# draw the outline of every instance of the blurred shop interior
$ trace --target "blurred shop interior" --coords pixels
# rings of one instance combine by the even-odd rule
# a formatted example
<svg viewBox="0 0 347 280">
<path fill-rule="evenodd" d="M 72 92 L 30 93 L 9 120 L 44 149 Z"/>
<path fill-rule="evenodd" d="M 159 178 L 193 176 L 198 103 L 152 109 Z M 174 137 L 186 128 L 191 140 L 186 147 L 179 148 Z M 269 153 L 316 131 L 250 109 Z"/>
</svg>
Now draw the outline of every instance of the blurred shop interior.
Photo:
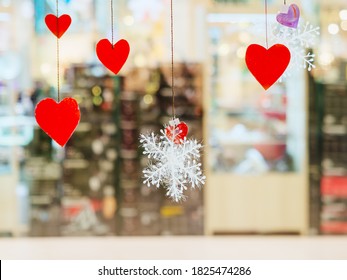
<svg viewBox="0 0 347 280">
<path fill-rule="evenodd" d="M 264 0 L 175 0 L 175 55 L 176 115 L 190 126 L 189 136 L 201 140 L 204 145 L 203 166 L 208 183 L 200 190 L 187 190 L 187 199 L 179 203 L 172 202 L 161 188 L 149 188 L 142 183 L 142 170 L 148 161 L 139 148 L 139 134 L 159 131 L 171 118 L 170 58 L 170 13 L 168 0 L 117 0 L 114 4 L 115 39 L 125 38 L 131 46 L 130 57 L 117 77 L 101 65 L 95 54 L 95 45 L 101 39 L 111 37 L 110 9 L 109 0 L 60 0 L 60 13 L 72 15 L 72 25 L 60 41 L 61 81 L 61 95 L 75 97 L 81 109 L 81 122 L 65 148 L 58 146 L 36 124 L 33 111 L 37 103 L 45 97 L 56 98 L 56 41 L 44 23 L 45 14 L 55 13 L 55 0 L 0 0 L 0 237 L 89 236 L 223 235 L 245 234 L 338 235 L 347 234 L 347 112 L 347 21 L 347 4 L 345 0 L 296 0 L 301 12 L 301 20 L 321 28 L 311 52 L 315 55 L 315 68 L 309 71 L 300 67 L 265 92 L 249 72 L 245 63 L 245 50 L 252 43 L 264 44 L 265 33 Z M 284 1 L 268 0 L 270 30 Z"/>
</svg>

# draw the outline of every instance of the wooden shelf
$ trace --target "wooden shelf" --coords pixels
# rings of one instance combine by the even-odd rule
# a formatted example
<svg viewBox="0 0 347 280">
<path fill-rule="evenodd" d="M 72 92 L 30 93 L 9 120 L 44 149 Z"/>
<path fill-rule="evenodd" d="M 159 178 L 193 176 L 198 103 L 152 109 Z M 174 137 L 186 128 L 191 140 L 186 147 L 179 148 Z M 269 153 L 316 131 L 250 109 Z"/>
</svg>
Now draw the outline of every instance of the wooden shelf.
<svg viewBox="0 0 347 280">
<path fill-rule="evenodd" d="M 246 176 L 227 174 L 217 174 L 209 173 L 207 177 L 207 184 L 208 188 L 205 191 L 205 204 L 207 209 L 206 214 L 205 228 L 207 234 L 213 234 L 219 232 L 263 232 L 290 232 L 303 233 L 306 231 L 307 221 L 306 207 L 307 203 L 304 189 L 305 183 L 302 174 L 298 173 L 266 173 L 262 175 L 250 175 Z"/>
</svg>

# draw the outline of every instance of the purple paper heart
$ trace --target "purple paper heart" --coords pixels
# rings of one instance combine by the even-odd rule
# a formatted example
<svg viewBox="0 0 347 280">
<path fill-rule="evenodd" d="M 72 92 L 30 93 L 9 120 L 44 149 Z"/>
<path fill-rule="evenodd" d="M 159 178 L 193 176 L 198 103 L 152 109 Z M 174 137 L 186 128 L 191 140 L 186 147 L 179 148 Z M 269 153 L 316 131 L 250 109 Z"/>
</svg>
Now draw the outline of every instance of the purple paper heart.
<svg viewBox="0 0 347 280">
<path fill-rule="evenodd" d="M 298 6 L 295 4 L 291 4 L 289 7 L 288 12 L 286 13 L 279 13 L 276 18 L 279 23 L 285 26 L 292 28 L 297 28 L 300 15 L 300 11 Z"/>
</svg>

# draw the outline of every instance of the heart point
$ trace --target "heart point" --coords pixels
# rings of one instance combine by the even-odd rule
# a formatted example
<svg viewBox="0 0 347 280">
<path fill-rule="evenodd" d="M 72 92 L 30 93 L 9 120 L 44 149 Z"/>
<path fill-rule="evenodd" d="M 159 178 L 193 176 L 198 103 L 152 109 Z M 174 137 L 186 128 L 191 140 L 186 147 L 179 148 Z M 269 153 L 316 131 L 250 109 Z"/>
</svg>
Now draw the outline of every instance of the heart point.
<svg viewBox="0 0 347 280">
<path fill-rule="evenodd" d="M 267 49 L 260 45 L 256 44 L 251 44 L 247 49 L 245 58 L 247 67 L 252 74 L 256 79 L 263 87 L 266 90 L 272 86 L 281 76 L 289 65 L 290 59 L 291 57 L 289 49 L 284 45 L 280 44 L 276 44 Z"/>
<path fill-rule="evenodd" d="M 70 138 L 75 130 L 80 120 L 80 112 L 77 101 L 72 98 L 64 98 L 61 102 L 57 103 L 54 99 L 50 98 L 46 98 L 38 103 L 35 109 L 35 117 L 38 124 L 45 133 L 63 147 L 67 142 Z"/>
<path fill-rule="evenodd" d="M 45 22 L 48 28 L 57 38 L 61 38 L 62 36 L 67 30 L 71 24 L 72 21 L 70 16 L 66 14 L 61 15 L 58 19 L 57 16 L 56 16 L 52 14 L 48 14 L 45 18 Z"/>
<path fill-rule="evenodd" d="M 99 59 L 104 66 L 117 75 L 127 60 L 130 52 L 130 47 L 128 42 L 124 39 L 119 40 L 116 44 L 112 45 L 112 43 L 107 39 L 102 39 L 97 43 L 96 48 L 96 53 Z"/>
</svg>

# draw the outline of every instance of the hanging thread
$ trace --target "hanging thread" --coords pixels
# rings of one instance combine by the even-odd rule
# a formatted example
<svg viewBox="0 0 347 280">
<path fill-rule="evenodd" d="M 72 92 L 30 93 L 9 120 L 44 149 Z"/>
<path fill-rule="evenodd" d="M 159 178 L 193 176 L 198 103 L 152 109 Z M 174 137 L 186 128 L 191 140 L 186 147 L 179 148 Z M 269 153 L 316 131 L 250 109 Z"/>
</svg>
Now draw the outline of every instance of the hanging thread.
<svg viewBox="0 0 347 280">
<path fill-rule="evenodd" d="M 286 5 L 286 0 L 284 0 L 284 5 Z"/>
<path fill-rule="evenodd" d="M 110 1 L 111 7 L 111 37 L 112 49 L 114 46 L 114 17 L 113 4 L 113 0 Z"/>
<path fill-rule="evenodd" d="M 266 47 L 268 50 L 268 15 L 267 4 L 267 0 L 265 0 L 265 17 L 266 33 Z"/>
<path fill-rule="evenodd" d="M 173 6 L 173 0 L 170 0 L 170 20 L 171 38 L 171 80 L 172 98 L 172 116 L 174 120 L 175 118 L 175 100 L 174 81 L 174 25 Z"/>
<path fill-rule="evenodd" d="M 57 37 L 57 72 L 57 86 L 58 102 L 60 102 L 60 56 L 59 39 L 57 35 Z M 59 4 L 58 0 L 56 0 L 56 8 L 57 26 L 57 34 L 59 34 L 59 20 L 58 22 L 59 14 Z"/>
</svg>

